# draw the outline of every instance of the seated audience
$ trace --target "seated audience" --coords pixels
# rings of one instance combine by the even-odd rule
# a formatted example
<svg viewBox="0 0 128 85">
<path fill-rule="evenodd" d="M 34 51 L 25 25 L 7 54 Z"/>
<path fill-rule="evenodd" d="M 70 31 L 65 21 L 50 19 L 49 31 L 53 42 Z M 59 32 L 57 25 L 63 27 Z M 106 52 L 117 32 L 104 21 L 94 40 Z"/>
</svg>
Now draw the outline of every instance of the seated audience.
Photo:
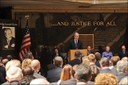
<svg viewBox="0 0 128 85">
<path fill-rule="evenodd" d="M 128 83 L 128 76 L 127 76 L 123 78 L 122 78 L 120 82 L 119 81 L 119 85 L 127 85 Z"/>
<path fill-rule="evenodd" d="M 32 80 L 30 83 L 30 85 L 49 85 L 49 83 L 46 79 L 39 78 Z"/>
<path fill-rule="evenodd" d="M 12 60 L 9 61 L 9 63 L 8 61 L 5 67 L 6 71 L 12 66 L 15 66 L 21 68 L 21 62 L 19 60 L 15 59 Z"/>
<path fill-rule="evenodd" d="M 32 68 L 28 66 L 29 67 L 27 67 L 22 70 L 23 76 L 24 77 L 20 80 L 20 84 L 23 85 L 29 85 L 32 80 L 36 78 L 33 76 L 33 74 L 34 72 Z"/>
<path fill-rule="evenodd" d="M 101 73 L 103 74 L 98 74 L 96 78 L 95 79 L 95 85 L 118 85 L 118 80 L 116 76 L 110 73 Z"/>
<path fill-rule="evenodd" d="M 118 72 L 116 68 L 116 63 L 120 60 L 119 56 L 113 56 L 109 62 L 109 68 L 117 77 L 118 73 Z"/>
<path fill-rule="evenodd" d="M 34 58 L 34 57 L 31 51 L 30 51 L 26 54 L 25 58 L 28 58 L 33 60 Z"/>
<path fill-rule="evenodd" d="M 95 61 L 96 67 L 97 65 L 100 69 L 100 64 L 101 54 L 98 52 L 95 53 L 96 63 Z"/>
<path fill-rule="evenodd" d="M 72 85 L 76 85 L 77 82 L 76 79 L 73 78 L 72 73 L 72 66 L 71 66 L 67 64 L 67 66 L 66 64 L 62 70 L 61 76 L 60 79 L 57 84 L 64 85 L 65 84 Z"/>
<path fill-rule="evenodd" d="M 82 64 L 89 65 L 90 65 L 90 62 L 87 56 L 83 56 L 85 57 L 82 57 Z"/>
<path fill-rule="evenodd" d="M 76 72 L 75 73 L 75 77 L 77 80 L 77 85 L 84 85 L 85 84 L 86 85 L 88 82 L 89 81 L 91 80 L 91 70 L 89 66 L 87 65 L 82 64 L 78 66 Z"/>
<path fill-rule="evenodd" d="M 100 62 L 101 68 L 100 73 L 109 73 L 116 74 L 112 72 L 109 68 L 109 61 L 106 57 L 102 57 L 104 58 L 101 58 Z"/>
<path fill-rule="evenodd" d="M 31 64 L 32 60 L 28 58 L 27 58 L 23 60 L 22 63 L 22 69 L 27 68 L 25 67 L 31 66 Z"/>
<path fill-rule="evenodd" d="M 117 62 L 117 70 L 119 73 L 118 72 L 118 77 L 119 81 L 123 78 L 127 76 L 128 76 L 128 61 L 121 60 Z"/>
<path fill-rule="evenodd" d="M 121 60 L 123 57 L 128 57 L 128 52 L 126 51 L 126 47 L 127 46 L 123 45 L 122 44 L 121 49 L 118 53 L 118 54 Z"/>
<path fill-rule="evenodd" d="M 6 58 L 1 60 L 3 61 L 2 62 L 4 65 L 4 67 L 9 60 Z"/>
<path fill-rule="evenodd" d="M 111 61 L 114 67 L 116 68 L 117 63 L 120 59 L 119 56 L 113 56 L 110 61 Z"/>
<path fill-rule="evenodd" d="M 39 74 L 40 69 L 41 67 L 40 68 L 40 64 L 39 60 L 35 59 L 34 60 L 33 59 L 31 63 L 31 67 L 34 71 L 34 72 L 33 76 L 36 78 L 42 78 L 46 79 L 46 78 Z"/>
<path fill-rule="evenodd" d="M 91 65 L 90 66 L 92 78 L 90 81 L 94 82 L 95 81 L 95 77 L 99 74 L 100 70 L 101 69 L 98 69 L 96 65 L 93 64 Z"/>
<path fill-rule="evenodd" d="M 124 57 L 120 60 L 128 61 L 128 57 Z"/>
<path fill-rule="evenodd" d="M 56 82 L 60 79 L 61 71 L 62 73 L 63 60 L 61 57 L 58 56 L 54 58 L 53 63 L 55 67 L 55 68 L 48 71 L 47 74 L 47 80 L 50 82 Z"/>
<path fill-rule="evenodd" d="M 74 59 L 68 62 L 70 63 L 67 64 L 71 64 L 69 65 L 73 66 L 77 64 L 81 64 L 81 59 L 82 53 L 80 51 L 76 51 L 75 54 L 75 59 Z"/>
<path fill-rule="evenodd" d="M 102 53 L 102 57 L 106 57 L 109 61 L 113 55 L 114 54 L 110 51 L 110 47 L 108 46 L 106 46 L 106 51 Z"/>
<path fill-rule="evenodd" d="M 11 66 L 6 72 L 6 76 L 7 82 L 6 82 L 1 85 L 19 85 L 19 81 L 23 78 L 22 70 L 18 67 L 14 66 Z"/>
</svg>

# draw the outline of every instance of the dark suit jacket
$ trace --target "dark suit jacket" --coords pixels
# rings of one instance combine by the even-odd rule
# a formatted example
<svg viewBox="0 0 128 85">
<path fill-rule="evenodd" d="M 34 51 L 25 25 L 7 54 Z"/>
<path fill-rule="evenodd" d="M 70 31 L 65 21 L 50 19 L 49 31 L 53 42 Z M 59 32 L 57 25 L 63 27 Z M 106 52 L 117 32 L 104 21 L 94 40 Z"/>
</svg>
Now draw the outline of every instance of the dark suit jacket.
<svg viewBox="0 0 128 85">
<path fill-rule="evenodd" d="M 72 67 L 73 66 L 77 64 L 80 64 L 82 62 L 78 59 L 74 59 L 70 61 L 69 61 L 68 65 L 69 63 Z"/>
<path fill-rule="evenodd" d="M 4 83 L 6 81 L 5 76 L 6 78 L 6 72 L 4 67 L 0 66 L 0 84 Z"/>
<path fill-rule="evenodd" d="M 77 48 L 75 45 L 74 39 L 72 39 L 69 43 L 69 49 L 82 49 L 82 42 L 79 40 L 78 39 Z"/>
<path fill-rule="evenodd" d="M 56 82 L 60 79 L 61 71 L 62 73 L 62 68 L 61 67 L 57 67 L 53 69 L 52 69 L 47 72 L 47 79 L 50 83 L 52 82 Z"/>
<path fill-rule="evenodd" d="M 124 54 L 122 51 L 119 51 L 118 54 L 120 58 L 120 59 L 124 57 L 128 57 L 128 53 L 127 50 Z"/>
<path fill-rule="evenodd" d="M 11 40 L 10 39 L 10 43 L 9 46 L 6 39 L 7 38 L 3 38 L 2 43 L 2 48 L 5 50 L 13 50 L 15 48 L 10 46 L 13 44 L 15 44 L 15 38 L 13 36 Z M 8 48 L 8 49 L 3 46 L 8 45 Z"/>
</svg>

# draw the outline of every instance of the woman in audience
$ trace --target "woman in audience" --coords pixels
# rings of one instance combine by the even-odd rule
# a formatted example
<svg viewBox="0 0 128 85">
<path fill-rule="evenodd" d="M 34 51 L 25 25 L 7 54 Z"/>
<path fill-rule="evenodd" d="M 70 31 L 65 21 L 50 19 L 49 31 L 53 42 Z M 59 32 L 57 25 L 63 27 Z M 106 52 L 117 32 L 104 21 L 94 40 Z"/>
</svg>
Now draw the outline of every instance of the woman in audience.
<svg viewBox="0 0 128 85">
<path fill-rule="evenodd" d="M 90 66 L 92 78 L 91 81 L 94 82 L 95 81 L 95 77 L 99 74 L 99 70 L 96 65 L 93 64 L 91 65 Z"/>
<path fill-rule="evenodd" d="M 22 69 L 27 68 L 25 67 L 31 66 L 31 64 L 32 60 L 28 58 L 26 60 L 25 58 L 22 62 Z"/>
<path fill-rule="evenodd" d="M 60 84 L 60 82 L 65 81 L 71 79 L 72 75 L 72 66 L 68 64 L 67 65 L 66 64 L 62 70 L 61 74 L 60 79 L 57 83 L 58 84 Z"/>
<path fill-rule="evenodd" d="M 118 80 L 116 76 L 114 74 L 108 73 L 102 73 L 98 75 L 97 76 L 95 79 L 95 85 L 117 85 L 118 84 Z"/>
</svg>

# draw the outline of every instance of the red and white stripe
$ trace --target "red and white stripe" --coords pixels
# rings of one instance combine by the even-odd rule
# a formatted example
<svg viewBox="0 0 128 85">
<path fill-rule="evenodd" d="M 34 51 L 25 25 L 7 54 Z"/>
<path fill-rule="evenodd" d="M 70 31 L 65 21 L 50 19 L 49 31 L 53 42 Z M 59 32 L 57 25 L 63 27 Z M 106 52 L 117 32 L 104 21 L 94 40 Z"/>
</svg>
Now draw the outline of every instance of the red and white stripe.
<svg viewBox="0 0 128 85">
<path fill-rule="evenodd" d="M 22 42 L 19 54 L 20 59 L 23 60 L 30 49 L 31 43 L 30 33 L 29 33 L 25 35 L 22 41 Z"/>
</svg>

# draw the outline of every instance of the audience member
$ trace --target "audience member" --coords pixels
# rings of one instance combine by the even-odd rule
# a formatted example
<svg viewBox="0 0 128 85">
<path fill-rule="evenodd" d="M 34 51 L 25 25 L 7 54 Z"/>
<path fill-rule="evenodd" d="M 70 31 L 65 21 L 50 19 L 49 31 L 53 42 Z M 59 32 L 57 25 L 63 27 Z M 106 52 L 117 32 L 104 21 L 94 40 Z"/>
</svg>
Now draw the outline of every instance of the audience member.
<svg viewBox="0 0 128 85">
<path fill-rule="evenodd" d="M 65 84 L 72 85 L 76 85 L 77 81 L 73 78 L 72 73 L 72 66 L 71 66 L 67 64 L 67 66 L 66 64 L 62 70 L 61 76 L 59 82 L 58 80 L 58 84 L 62 85 L 61 84 L 63 85 Z"/>
<path fill-rule="evenodd" d="M 28 66 L 29 67 L 27 67 L 22 70 L 23 76 L 24 77 L 20 80 L 20 84 L 23 85 L 29 85 L 31 81 L 35 78 L 33 75 L 34 72 L 32 68 Z"/>
<path fill-rule="evenodd" d="M 101 54 L 98 52 L 95 53 L 96 63 L 95 61 L 96 67 L 97 65 L 100 69 L 100 64 Z"/>
<path fill-rule="evenodd" d="M 28 58 L 27 58 L 23 60 L 22 63 L 22 69 L 27 68 L 25 67 L 31 66 L 31 64 L 32 60 Z"/>
<path fill-rule="evenodd" d="M 77 64 L 80 64 L 81 62 L 81 57 L 82 53 L 80 51 L 76 51 L 75 54 L 75 59 L 74 59 L 70 61 L 69 62 L 70 65 L 73 66 Z"/>
<path fill-rule="evenodd" d="M 31 51 L 28 51 L 28 52 L 25 57 L 26 58 L 32 59 L 33 61 L 34 57 Z"/>
<path fill-rule="evenodd" d="M 85 57 L 82 57 L 82 64 L 89 65 L 90 65 L 90 62 L 87 56 L 83 56 Z"/>
<path fill-rule="evenodd" d="M 116 76 L 110 73 L 101 73 L 103 74 L 98 74 L 96 78 L 95 79 L 95 85 L 118 85 L 118 80 Z"/>
<path fill-rule="evenodd" d="M 39 78 L 32 80 L 30 83 L 30 85 L 49 85 L 49 83 L 46 79 Z"/>
<path fill-rule="evenodd" d="M 118 54 L 121 60 L 123 57 L 128 57 L 128 51 L 127 53 L 126 48 L 124 44 L 123 46 L 122 44 L 121 49 L 118 53 Z"/>
<path fill-rule="evenodd" d="M 2 62 L 4 65 L 4 67 L 9 60 L 6 58 L 1 60 L 3 61 Z"/>
<path fill-rule="evenodd" d="M 80 65 L 79 65 L 75 73 L 75 76 L 77 80 L 77 85 L 81 85 L 82 83 L 82 85 L 87 84 L 87 82 L 91 80 L 91 70 L 89 66 L 87 65 L 82 64 Z"/>
<path fill-rule="evenodd" d="M 109 68 L 109 61 L 106 57 L 102 57 L 104 58 L 101 58 L 100 62 L 101 68 L 100 73 L 111 73 L 116 74 L 112 72 Z"/>
<path fill-rule="evenodd" d="M 6 81 L 5 76 L 6 78 L 6 71 L 3 64 L 0 62 L 0 84 L 4 83 Z"/>
<path fill-rule="evenodd" d="M 114 54 L 110 51 L 110 47 L 108 46 L 106 46 L 106 51 L 102 53 L 102 57 L 106 57 L 109 61 L 113 55 Z"/>
<path fill-rule="evenodd" d="M 128 57 L 124 57 L 120 60 L 128 61 Z"/>
<path fill-rule="evenodd" d="M 9 61 L 9 63 L 8 61 L 5 67 L 6 71 L 12 66 L 15 66 L 21 68 L 21 62 L 19 60 L 15 59 L 12 60 Z"/>
<path fill-rule="evenodd" d="M 39 74 L 40 68 L 40 64 L 39 60 L 36 59 L 32 60 L 31 65 L 31 66 L 34 71 L 33 77 L 34 76 L 36 78 L 42 78 L 46 79 L 46 78 Z"/>
<path fill-rule="evenodd" d="M 6 75 L 7 82 L 6 82 L 1 85 L 19 85 L 19 81 L 23 78 L 22 70 L 18 67 L 14 66 L 12 66 L 7 70 Z"/>
<path fill-rule="evenodd" d="M 56 82 L 60 79 L 61 71 L 62 73 L 63 60 L 61 57 L 58 56 L 54 58 L 53 63 L 55 66 L 55 68 L 48 71 L 47 74 L 47 80 L 50 82 Z"/>
<path fill-rule="evenodd" d="M 128 76 L 128 61 L 121 60 L 117 62 L 117 71 L 119 72 L 118 77 L 119 81 L 126 76 Z"/>
<path fill-rule="evenodd" d="M 128 76 L 127 76 L 123 78 L 122 78 L 120 82 L 119 81 L 119 85 L 127 85 L 128 83 Z"/>
</svg>

